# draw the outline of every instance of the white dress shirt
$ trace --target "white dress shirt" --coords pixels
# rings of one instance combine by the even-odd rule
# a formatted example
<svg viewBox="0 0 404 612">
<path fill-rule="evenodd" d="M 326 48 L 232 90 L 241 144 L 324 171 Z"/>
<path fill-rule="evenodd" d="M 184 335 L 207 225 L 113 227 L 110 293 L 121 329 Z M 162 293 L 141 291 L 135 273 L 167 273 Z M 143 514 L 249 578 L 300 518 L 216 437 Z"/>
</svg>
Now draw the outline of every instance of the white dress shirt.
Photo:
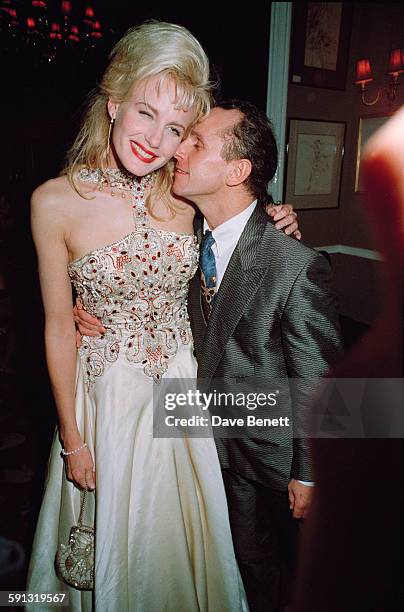
<svg viewBox="0 0 404 612">
<path fill-rule="evenodd" d="M 216 291 L 218 291 L 222 280 L 232 255 L 241 235 L 257 204 L 257 200 L 254 200 L 249 206 L 240 213 L 226 221 L 212 230 L 212 235 L 215 241 L 211 247 L 215 257 L 216 265 Z M 203 228 L 204 233 L 210 229 L 206 219 L 204 219 Z M 313 482 L 297 480 L 301 483 L 307 486 L 314 486 Z"/>
<path fill-rule="evenodd" d="M 232 255 L 241 235 L 257 204 L 257 200 L 255 200 L 245 209 L 242 212 L 226 221 L 212 230 L 212 235 L 215 241 L 211 247 L 215 257 L 216 265 L 216 291 L 218 290 Z M 203 229 L 204 233 L 210 229 L 205 218 Z"/>
</svg>

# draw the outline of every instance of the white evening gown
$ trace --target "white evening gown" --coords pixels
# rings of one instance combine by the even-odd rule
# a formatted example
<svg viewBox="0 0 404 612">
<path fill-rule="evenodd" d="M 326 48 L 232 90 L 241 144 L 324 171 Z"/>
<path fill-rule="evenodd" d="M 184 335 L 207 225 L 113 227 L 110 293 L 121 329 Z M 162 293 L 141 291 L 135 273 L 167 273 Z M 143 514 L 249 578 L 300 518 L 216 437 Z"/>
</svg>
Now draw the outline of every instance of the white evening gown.
<svg viewBox="0 0 404 612">
<path fill-rule="evenodd" d="M 66 480 L 60 445 L 57 435 L 52 448 L 45 492 L 35 537 L 29 572 L 28 590 L 39 593 L 66 591 L 70 596 L 70 610 L 77 612 L 239 612 L 248 610 L 242 583 L 234 555 L 223 483 L 213 438 L 153 438 L 152 383 L 162 377 L 195 378 L 196 370 L 186 304 L 188 282 L 197 269 L 198 249 L 194 236 L 151 229 L 142 199 L 135 209 L 135 230 L 117 242 L 96 250 L 69 264 L 69 274 L 86 310 L 101 319 L 108 331 L 102 339 L 84 338 L 77 360 L 76 399 L 77 422 L 95 460 L 97 486 L 95 500 L 95 592 L 72 589 L 59 580 L 54 570 L 54 558 L 59 543 L 67 543 L 71 525 L 77 524 L 80 502 L 80 491 Z"/>
</svg>

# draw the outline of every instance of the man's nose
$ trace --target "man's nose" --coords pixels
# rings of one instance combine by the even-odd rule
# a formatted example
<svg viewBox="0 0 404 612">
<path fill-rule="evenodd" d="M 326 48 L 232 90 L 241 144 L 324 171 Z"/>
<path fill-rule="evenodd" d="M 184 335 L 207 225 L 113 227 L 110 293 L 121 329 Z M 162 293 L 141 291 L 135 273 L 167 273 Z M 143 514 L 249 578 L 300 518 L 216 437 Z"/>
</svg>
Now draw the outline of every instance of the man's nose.
<svg viewBox="0 0 404 612">
<path fill-rule="evenodd" d="M 180 160 L 184 159 L 186 150 L 184 142 L 178 146 L 178 147 L 174 155 L 174 158 L 178 160 Z"/>
</svg>

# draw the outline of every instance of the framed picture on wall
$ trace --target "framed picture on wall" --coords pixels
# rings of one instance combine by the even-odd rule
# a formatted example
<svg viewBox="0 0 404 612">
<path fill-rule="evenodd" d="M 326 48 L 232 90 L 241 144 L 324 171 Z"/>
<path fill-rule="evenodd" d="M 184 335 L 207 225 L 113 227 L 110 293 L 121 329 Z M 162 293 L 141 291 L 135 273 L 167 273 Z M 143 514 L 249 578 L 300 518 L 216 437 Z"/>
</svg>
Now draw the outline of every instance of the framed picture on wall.
<svg viewBox="0 0 404 612">
<path fill-rule="evenodd" d="M 369 139 L 391 116 L 391 114 L 377 114 L 364 116 L 359 118 L 356 167 L 355 184 L 355 192 L 359 192 L 363 191 L 363 187 L 361 183 L 361 160 L 363 156 L 364 147 Z"/>
<path fill-rule="evenodd" d="M 289 141 L 287 151 L 287 171 L 285 201 L 293 204 L 296 209 L 321 209 L 338 208 L 345 133 L 345 123 L 302 119 L 289 119 Z"/>
<path fill-rule="evenodd" d="M 293 2 L 293 19 L 291 45 L 291 68 L 290 79 L 292 83 L 315 87 L 344 90 L 346 86 L 346 75 L 348 62 L 352 17 L 353 3 L 341 2 Z"/>
</svg>

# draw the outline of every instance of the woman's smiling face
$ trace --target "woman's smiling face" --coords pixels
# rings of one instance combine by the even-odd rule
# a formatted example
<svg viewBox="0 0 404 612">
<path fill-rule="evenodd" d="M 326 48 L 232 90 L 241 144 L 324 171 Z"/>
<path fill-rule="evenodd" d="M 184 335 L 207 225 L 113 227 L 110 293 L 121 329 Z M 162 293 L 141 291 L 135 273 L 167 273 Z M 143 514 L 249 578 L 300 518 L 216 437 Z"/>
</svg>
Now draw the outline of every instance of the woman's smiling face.
<svg viewBox="0 0 404 612">
<path fill-rule="evenodd" d="M 176 106 L 176 85 L 171 79 L 167 78 L 161 81 L 159 75 L 140 82 L 134 86 L 128 99 L 121 103 L 108 102 L 108 111 L 111 117 L 115 117 L 111 140 L 111 153 L 109 161 L 109 167 L 122 166 L 132 173 L 137 176 L 143 176 L 161 167 L 171 159 L 189 127 L 194 119 L 194 113 L 192 109 L 186 110 L 179 110 Z"/>
</svg>

